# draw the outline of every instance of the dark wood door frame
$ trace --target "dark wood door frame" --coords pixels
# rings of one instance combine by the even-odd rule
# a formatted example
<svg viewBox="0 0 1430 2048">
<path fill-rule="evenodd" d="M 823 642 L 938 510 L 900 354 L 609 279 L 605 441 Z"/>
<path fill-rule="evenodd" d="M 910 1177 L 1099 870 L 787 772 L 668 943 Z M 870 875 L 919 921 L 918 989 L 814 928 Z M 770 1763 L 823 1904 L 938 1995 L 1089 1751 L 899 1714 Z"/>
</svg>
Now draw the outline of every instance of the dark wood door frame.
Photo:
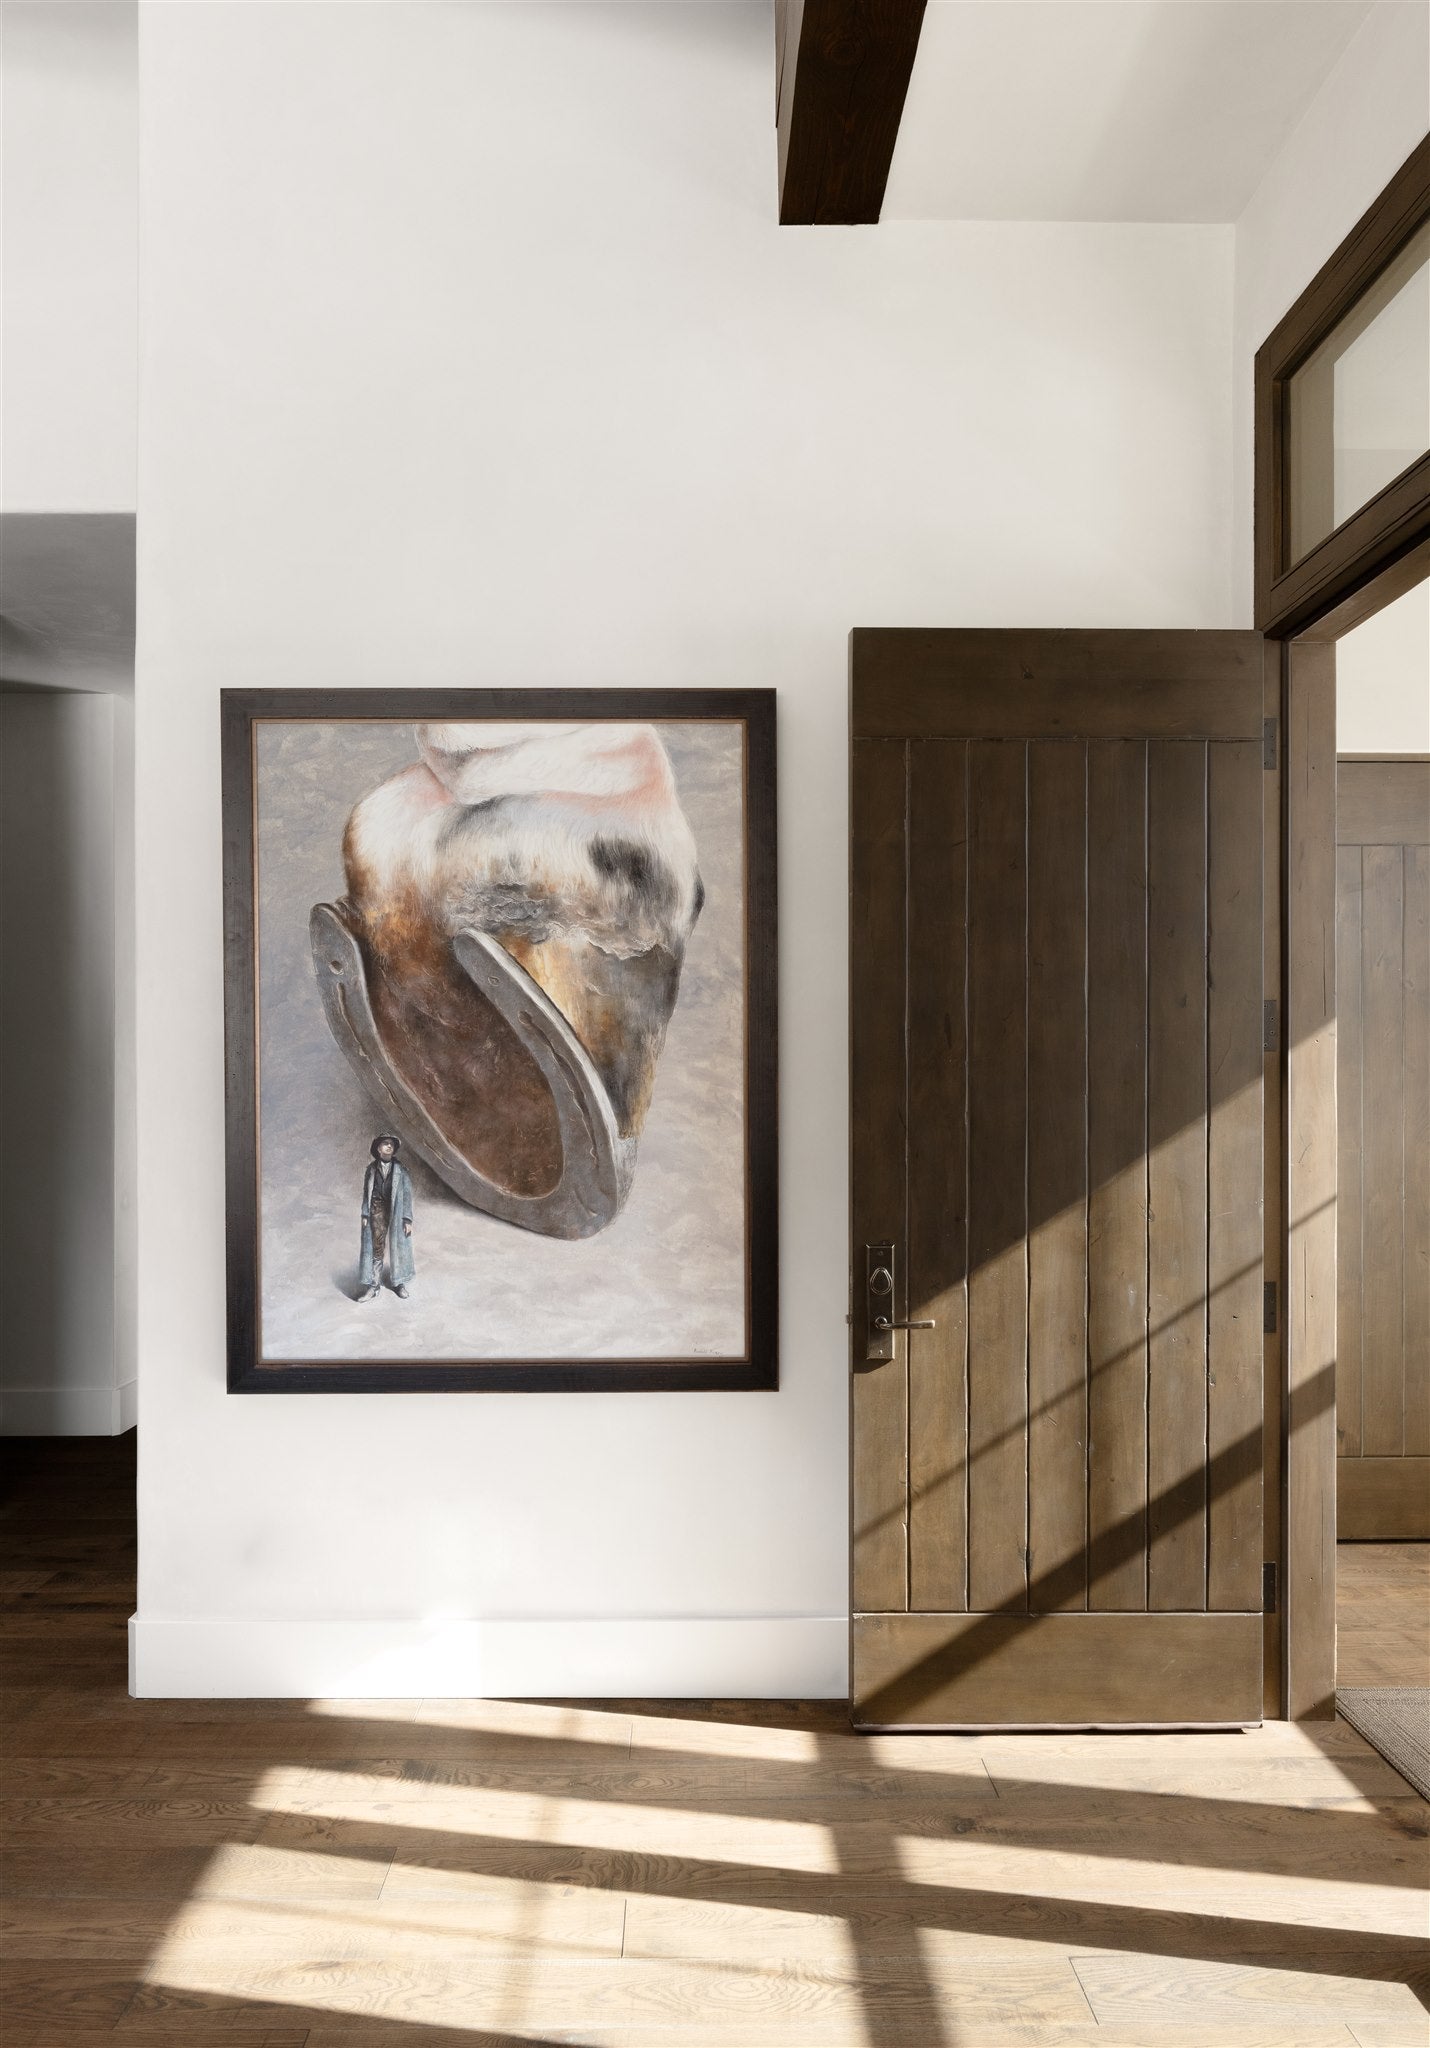
<svg viewBox="0 0 1430 2048">
<path fill-rule="evenodd" d="M 1256 358 L 1256 621 L 1279 644 L 1282 934 L 1280 1263 L 1283 1285 L 1284 1531 L 1283 1660 L 1286 1716 L 1329 1719 L 1335 1710 L 1337 1124 L 1335 978 L 1336 868 L 1336 709 L 1334 640 L 1430 574 L 1430 454 L 1423 457 L 1294 565 L 1284 561 L 1287 495 L 1285 397 L 1288 380 L 1430 216 L 1430 137 L 1425 139 L 1267 339 Z"/>
<path fill-rule="evenodd" d="M 1282 639 L 1310 633 L 1319 638 L 1336 638 L 1430 573 L 1430 453 L 1426 453 L 1296 562 L 1288 561 L 1289 501 L 1287 398 L 1291 377 L 1354 308 L 1405 245 L 1430 221 L 1430 139 L 1427 135 L 1259 348 L 1255 365 L 1255 621 L 1258 629 Z"/>
</svg>

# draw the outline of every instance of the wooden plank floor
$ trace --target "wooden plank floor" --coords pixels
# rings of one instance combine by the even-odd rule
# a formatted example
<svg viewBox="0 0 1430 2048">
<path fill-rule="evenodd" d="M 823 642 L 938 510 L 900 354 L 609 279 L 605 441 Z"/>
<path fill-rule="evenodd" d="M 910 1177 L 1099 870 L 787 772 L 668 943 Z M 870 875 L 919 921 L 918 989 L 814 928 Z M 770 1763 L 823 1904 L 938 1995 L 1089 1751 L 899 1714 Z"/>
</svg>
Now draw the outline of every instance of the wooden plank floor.
<svg viewBox="0 0 1430 2048">
<path fill-rule="evenodd" d="M 128 2048 L 470 2048 L 565 2043 L 601 2048 L 1276 2048 L 1426 2048 L 1426 1807 L 1348 1726 L 1168 1737 L 854 1737 L 838 1705 L 651 1702 L 132 1702 L 125 1693 L 125 1623 L 132 1602 L 132 1441 L 11 1447 L 1 1592 L 6 1702 L 5 2048 L 57 2048 L 111 2038 Z"/>
<path fill-rule="evenodd" d="M 1337 1545 L 1337 1683 L 1347 1687 L 1407 1686 L 1430 1687 L 1430 1542 L 1357 1542 Z"/>
</svg>

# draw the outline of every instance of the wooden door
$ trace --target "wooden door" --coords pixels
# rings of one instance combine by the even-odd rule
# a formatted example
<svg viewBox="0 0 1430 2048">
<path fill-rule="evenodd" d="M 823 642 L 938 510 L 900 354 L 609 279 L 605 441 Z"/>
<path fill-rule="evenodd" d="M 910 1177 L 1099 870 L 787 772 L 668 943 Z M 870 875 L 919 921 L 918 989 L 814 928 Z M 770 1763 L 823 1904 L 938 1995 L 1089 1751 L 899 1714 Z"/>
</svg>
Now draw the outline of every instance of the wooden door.
<svg viewBox="0 0 1430 2048">
<path fill-rule="evenodd" d="M 1343 1539 L 1430 1538 L 1430 761 L 1401 756 L 1395 759 L 1341 759 L 1337 774 L 1337 1096 L 1338 1100 L 1337 1533 Z"/>
<path fill-rule="evenodd" d="M 853 634 L 852 1085 L 852 1686 L 855 1722 L 868 1726 L 1199 1724 L 1256 1721 L 1262 1713 L 1263 1030 L 1262 955 L 1263 648 L 1249 633 L 862 631 Z"/>
</svg>

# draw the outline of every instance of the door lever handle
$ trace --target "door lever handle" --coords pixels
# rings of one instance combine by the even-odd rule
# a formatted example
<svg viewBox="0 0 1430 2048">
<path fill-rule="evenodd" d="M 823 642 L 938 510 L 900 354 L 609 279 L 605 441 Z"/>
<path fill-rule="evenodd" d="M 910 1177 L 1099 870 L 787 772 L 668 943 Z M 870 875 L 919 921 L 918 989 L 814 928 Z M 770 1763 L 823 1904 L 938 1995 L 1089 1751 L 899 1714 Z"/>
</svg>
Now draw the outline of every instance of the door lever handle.
<svg viewBox="0 0 1430 2048">
<path fill-rule="evenodd" d="M 897 1319 L 887 1312 L 899 1302 L 896 1281 L 896 1247 L 890 1240 L 866 1245 L 865 1289 L 864 1356 L 866 1363 L 891 1362 L 895 1356 L 893 1337 L 895 1332 L 938 1327 L 932 1319 Z"/>
</svg>

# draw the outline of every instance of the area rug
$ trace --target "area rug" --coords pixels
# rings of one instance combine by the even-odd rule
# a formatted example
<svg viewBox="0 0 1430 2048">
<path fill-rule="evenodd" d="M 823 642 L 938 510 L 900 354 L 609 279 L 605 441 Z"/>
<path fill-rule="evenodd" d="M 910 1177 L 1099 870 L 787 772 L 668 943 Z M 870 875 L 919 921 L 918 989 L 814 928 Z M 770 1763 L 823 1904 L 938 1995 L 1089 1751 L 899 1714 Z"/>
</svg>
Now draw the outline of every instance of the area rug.
<svg viewBox="0 0 1430 2048">
<path fill-rule="evenodd" d="M 1381 1687 L 1337 1690 L 1336 1709 L 1425 1799 L 1430 1800 L 1430 1688 Z"/>
</svg>

